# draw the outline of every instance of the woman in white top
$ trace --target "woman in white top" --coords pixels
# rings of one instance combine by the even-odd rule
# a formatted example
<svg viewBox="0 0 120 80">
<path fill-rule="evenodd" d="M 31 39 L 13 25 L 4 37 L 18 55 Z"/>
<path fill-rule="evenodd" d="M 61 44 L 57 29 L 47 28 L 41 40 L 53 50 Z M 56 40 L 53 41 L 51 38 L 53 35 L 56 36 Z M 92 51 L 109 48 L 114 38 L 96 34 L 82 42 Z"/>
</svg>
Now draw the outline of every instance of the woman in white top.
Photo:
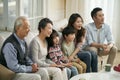
<svg viewBox="0 0 120 80">
<path fill-rule="evenodd" d="M 48 75 L 48 76 L 45 77 L 48 77 L 48 80 L 49 80 L 49 77 L 50 75 L 52 78 L 52 80 L 63 80 L 63 77 L 60 69 L 55 67 L 57 67 L 57 65 L 51 61 L 47 59 L 46 58 L 48 52 L 47 51 L 47 44 L 46 37 L 49 37 L 52 32 L 52 28 L 53 24 L 52 21 L 47 18 L 43 18 L 39 23 L 38 27 L 39 33 L 31 42 L 30 45 L 30 57 L 31 57 L 33 61 L 37 63 L 39 67 L 43 67 L 46 72 Z"/>
</svg>

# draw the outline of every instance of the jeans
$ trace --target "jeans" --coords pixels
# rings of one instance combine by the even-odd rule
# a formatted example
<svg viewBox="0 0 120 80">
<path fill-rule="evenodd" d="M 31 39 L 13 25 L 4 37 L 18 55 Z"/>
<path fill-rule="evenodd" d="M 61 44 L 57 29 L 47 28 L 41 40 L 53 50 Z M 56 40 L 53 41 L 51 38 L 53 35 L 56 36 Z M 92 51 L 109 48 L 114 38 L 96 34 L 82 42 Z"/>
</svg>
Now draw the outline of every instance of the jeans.
<svg viewBox="0 0 120 80">
<path fill-rule="evenodd" d="M 78 71 L 76 67 L 72 66 L 71 67 L 67 68 L 69 67 L 65 68 L 67 69 L 67 72 L 68 80 L 72 77 L 78 74 Z"/>
<path fill-rule="evenodd" d="M 90 72 L 97 72 L 98 70 L 98 66 L 97 68 L 98 62 L 98 60 L 97 53 L 96 53 L 92 51 L 81 51 L 77 54 L 79 59 L 86 63 L 87 67 L 86 71 L 87 73 Z"/>
</svg>

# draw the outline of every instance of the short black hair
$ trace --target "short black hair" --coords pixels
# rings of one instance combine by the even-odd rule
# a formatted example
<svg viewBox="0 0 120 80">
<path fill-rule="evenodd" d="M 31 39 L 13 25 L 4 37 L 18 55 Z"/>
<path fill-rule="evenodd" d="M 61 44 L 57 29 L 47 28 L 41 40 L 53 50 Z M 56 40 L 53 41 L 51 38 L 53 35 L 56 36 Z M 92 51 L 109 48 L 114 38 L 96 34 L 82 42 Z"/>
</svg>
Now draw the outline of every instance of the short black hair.
<svg viewBox="0 0 120 80">
<path fill-rule="evenodd" d="M 70 34 L 74 34 L 75 33 L 75 29 L 73 27 L 69 26 L 68 26 L 64 28 L 62 32 L 63 38 L 65 38 L 65 34 L 67 36 Z"/>
<path fill-rule="evenodd" d="M 102 11 L 102 8 L 98 7 L 94 8 L 91 12 L 91 17 L 94 18 L 92 17 L 96 16 L 96 14 L 98 11 Z"/>
<path fill-rule="evenodd" d="M 53 22 L 48 18 L 44 18 L 40 20 L 38 27 L 38 31 L 41 32 L 41 27 L 43 30 L 48 23 L 49 23 L 53 25 Z"/>
</svg>

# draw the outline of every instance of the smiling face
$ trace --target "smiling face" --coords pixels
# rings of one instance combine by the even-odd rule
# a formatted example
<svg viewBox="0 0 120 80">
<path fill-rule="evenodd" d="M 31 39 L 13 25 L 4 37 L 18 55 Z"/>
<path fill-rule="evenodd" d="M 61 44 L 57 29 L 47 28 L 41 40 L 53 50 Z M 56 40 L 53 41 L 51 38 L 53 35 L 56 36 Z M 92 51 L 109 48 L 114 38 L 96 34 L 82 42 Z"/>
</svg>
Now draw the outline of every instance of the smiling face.
<svg viewBox="0 0 120 80">
<path fill-rule="evenodd" d="M 17 31 L 16 32 L 18 36 L 22 39 L 27 36 L 29 31 L 30 31 L 30 25 L 28 21 L 27 20 L 23 20 L 23 24 L 21 26 L 17 27 Z"/>
<path fill-rule="evenodd" d="M 46 37 L 50 37 L 50 36 L 52 32 L 52 24 L 50 23 L 46 23 L 48 24 L 44 27 L 46 28 L 41 28 L 41 33 Z"/>
<path fill-rule="evenodd" d="M 71 34 L 65 35 L 65 38 L 67 42 L 72 42 L 75 38 L 75 33 Z"/>
<path fill-rule="evenodd" d="M 59 36 L 55 36 L 53 39 L 53 41 L 54 45 L 58 45 L 59 43 Z"/>
<path fill-rule="evenodd" d="M 73 25 L 76 30 L 80 30 L 83 24 L 83 22 L 81 18 L 79 16 L 74 23 Z"/>
</svg>

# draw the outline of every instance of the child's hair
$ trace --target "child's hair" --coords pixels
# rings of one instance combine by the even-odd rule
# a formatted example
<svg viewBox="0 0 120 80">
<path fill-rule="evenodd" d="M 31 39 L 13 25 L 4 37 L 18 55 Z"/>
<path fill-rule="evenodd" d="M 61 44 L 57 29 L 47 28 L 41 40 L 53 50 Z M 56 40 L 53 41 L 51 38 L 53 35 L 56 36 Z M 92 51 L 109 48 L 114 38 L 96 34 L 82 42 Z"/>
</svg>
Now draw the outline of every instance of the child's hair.
<svg viewBox="0 0 120 80">
<path fill-rule="evenodd" d="M 65 40 L 65 35 L 68 36 L 70 34 L 75 34 L 75 29 L 72 27 L 68 27 L 68 26 L 64 28 L 62 32 L 62 35 Z"/>
<path fill-rule="evenodd" d="M 82 37 L 85 37 L 86 31 L 86 29 L 82 27 L 80 28 L 82 29 L 78 30 L 76 37 L 76 42 L 79 43 L 77 42 L 82 42 Z"/>
<path fill-rule="evenodd" d="M 52 46 L 54 46 L 53 38 L 55 37 L 59 37 L 59 35 L 57 31 L 53 29 L 51 34 L 49 38 L 48 36 L 46 39 L 48 43 L 48 48 Z"/>
</svg>

